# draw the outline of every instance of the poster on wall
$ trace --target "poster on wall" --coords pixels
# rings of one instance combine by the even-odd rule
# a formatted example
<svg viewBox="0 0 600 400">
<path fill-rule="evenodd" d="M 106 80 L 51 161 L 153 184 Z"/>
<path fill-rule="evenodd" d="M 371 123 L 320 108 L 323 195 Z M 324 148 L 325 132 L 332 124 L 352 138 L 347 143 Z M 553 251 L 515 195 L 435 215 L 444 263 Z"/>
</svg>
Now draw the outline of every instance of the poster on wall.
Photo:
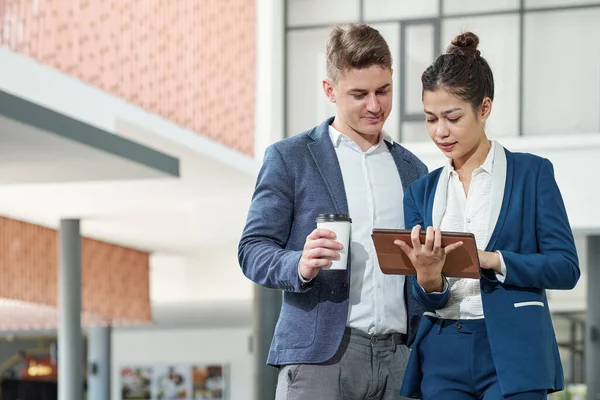
<svg viewBox="0 0 600 400">
<path fill-rule="evenodd" d="M 188 366 L 175 366 L 154 366 L 154 372 L 155 382 L 153 399 L 160 400 L 168 400 L 191 399 L 191 394 L 192 383 L 191 376 L 191 368 Z"/>
<path fill-rule="evenodd" d="M 225 382 L 225 367 L 222 365 L 206 365 L 202 366 L 194 366 L 192 370 L 193 382 L 193 395 L 192 399 L 197 400 L 224 400 L 226 387 Z"/>
<path fill-rule="evenodd" d="M 216 364 L 185 364 L 183 365 L 161 365 L 126 367 L 121 368 L 121 400 L 228 400 L 227 376 L 228 374 L 226 365 Z"/>
<path fill-rule="evenodd" d="M 120 371 L 122 400 L 151 400 L 152 368 L 148 367 L 124 367 Z"/>
</svg>

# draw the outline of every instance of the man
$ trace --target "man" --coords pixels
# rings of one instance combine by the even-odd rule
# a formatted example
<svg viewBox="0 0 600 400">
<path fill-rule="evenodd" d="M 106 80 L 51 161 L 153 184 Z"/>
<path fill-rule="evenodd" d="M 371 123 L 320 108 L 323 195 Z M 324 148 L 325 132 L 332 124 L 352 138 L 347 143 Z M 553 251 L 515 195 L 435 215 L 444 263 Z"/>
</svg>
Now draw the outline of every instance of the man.
<svg viewBox="0 0 600 400">
<path fill-rule="evenodd" d="M 322 82 L 325 94 L 336 106 L 336 115 L 313 129 L 271 145 L 266 151 L 238 251 L 240 265 L 247 277 L 265 287 L 285 290 L 283 303 L 267 362 L 280 368 L 276 400 L 318 399 L 329 400 L 398 399 L 408 354 L 407 337 L 411 304 L 406 308 L 405 277 L 382 275 L 370 235 L 373 228 L 402 228 L 404 224 L 402 200 L 404 187 L 428 171 L 415 156 L 395 142 L 382 129 L 392 107 L 392 59 L 388 45 L 378 31 L 366 25 L 333 28 L 326 49 L 327 78 Z M 331 213 L 348 213 L 352 219 L 350 253 L 347 270 L 327 270 L 342 249 L 331 230 L 316 228 L 316 216 Z"/>
</svg>

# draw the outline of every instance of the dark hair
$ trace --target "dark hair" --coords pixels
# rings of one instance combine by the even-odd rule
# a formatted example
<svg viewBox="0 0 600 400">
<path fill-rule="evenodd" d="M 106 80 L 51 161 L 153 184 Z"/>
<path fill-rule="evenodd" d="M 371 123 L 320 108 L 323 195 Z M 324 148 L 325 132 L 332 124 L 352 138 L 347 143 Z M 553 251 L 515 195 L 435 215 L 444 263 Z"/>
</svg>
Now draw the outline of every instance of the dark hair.
<svg viewBox="0 0 600 400">
<path fill-rule="evenodd" d="M 339 76 L 350 69 L 361 69 L 370 67 L 376 65 L 391 69 L 392 65 L 392 57 L 388 44 L 382 36 L 379 31 L 365 24 L 351 24 L 344 27 L 336 26 L 331 31 L 326 47 L 326 62 L 327 74 L 329 78 L 336 82 Z"/>
<path fill-rule="evenodd" d="M 479 109 L 485 97 L 494 98 L 494 85 L 493 74 L 490 67 L 477 48 L 479 43 L 479 37 L 471 32 L 465 32 L 455 37 L 447 48 L 446 53 L 439 56 L 432 65 L 425 70 L 421 78 L 423 91 L 434 91 L 441 88 L 463 100 L 469 102 L 475 110 Z"/>
</svg>

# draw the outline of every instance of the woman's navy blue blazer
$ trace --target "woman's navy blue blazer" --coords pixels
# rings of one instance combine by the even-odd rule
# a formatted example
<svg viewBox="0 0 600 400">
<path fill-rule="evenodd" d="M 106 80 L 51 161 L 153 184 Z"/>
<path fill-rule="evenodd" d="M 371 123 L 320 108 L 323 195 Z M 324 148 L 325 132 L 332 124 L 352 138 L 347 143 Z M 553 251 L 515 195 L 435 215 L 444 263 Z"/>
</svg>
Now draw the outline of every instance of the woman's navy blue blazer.
<svg viewBox="0 0 600 400">
<path fill-rule="evenodd" d="M 551 393 L 564 387 L 563 373 L 545 289 L 572 289 L 578 281 L 580 273 L 574 240 L 560 191 L 555 180 L 552 164 L 549 160 L 528 153 L 514 153 L 506 150 L 506 180 L 500 213 L 485 251 L 500 251 L 506 265 L 505 282 L 500 282 L 492 271 L 482 269 L 480 283 L 485 320 L 493 358 L 502 392 L 506 395 L 527 391 L 548 389 Z M 424 227 L 431 226 L 433 202 L 442 167 L 414 182 L 406 189 L 404 201 L 405 221 L 407 230 L 418 224 Z M 414 343 L 401 394 L 419 398 L 421 377 L 419 343 L 432 327 L 432 319 L 423 317 Z M 443 308 L 448 300 L 450 291 L 440 294 L 427 294 L 411 276 L 412 296 L 429 311 Z"/>
</svg>

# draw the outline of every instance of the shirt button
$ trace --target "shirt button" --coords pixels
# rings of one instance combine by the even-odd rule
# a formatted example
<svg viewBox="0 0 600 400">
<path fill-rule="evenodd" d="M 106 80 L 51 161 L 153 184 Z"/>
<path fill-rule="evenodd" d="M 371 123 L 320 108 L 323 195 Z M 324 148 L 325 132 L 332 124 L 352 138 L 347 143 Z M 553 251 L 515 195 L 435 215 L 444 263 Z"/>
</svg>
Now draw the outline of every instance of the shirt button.
<svg viewBox="0 0 600 400">
<path fill-rule="evenodd" d="M 467 296 L 465 299 L 468 303 L 470 301 L 470 297 Z"/>
<path fill-rule="evenodd" d="M 378 322 L 381 322 L 381 317 L 379 317 L 377 318 Z"/>
<path fill-rule="evenodd" d="M 377 288 L 380 288 L 381 286 L 381 284 L 379 283 L 377 283 Z"/>
<path fill-rule="evenodd" d="M 469 217 L 467 220 L 467 223 L 471 223 L 471 219 Z"/>
</svg>

